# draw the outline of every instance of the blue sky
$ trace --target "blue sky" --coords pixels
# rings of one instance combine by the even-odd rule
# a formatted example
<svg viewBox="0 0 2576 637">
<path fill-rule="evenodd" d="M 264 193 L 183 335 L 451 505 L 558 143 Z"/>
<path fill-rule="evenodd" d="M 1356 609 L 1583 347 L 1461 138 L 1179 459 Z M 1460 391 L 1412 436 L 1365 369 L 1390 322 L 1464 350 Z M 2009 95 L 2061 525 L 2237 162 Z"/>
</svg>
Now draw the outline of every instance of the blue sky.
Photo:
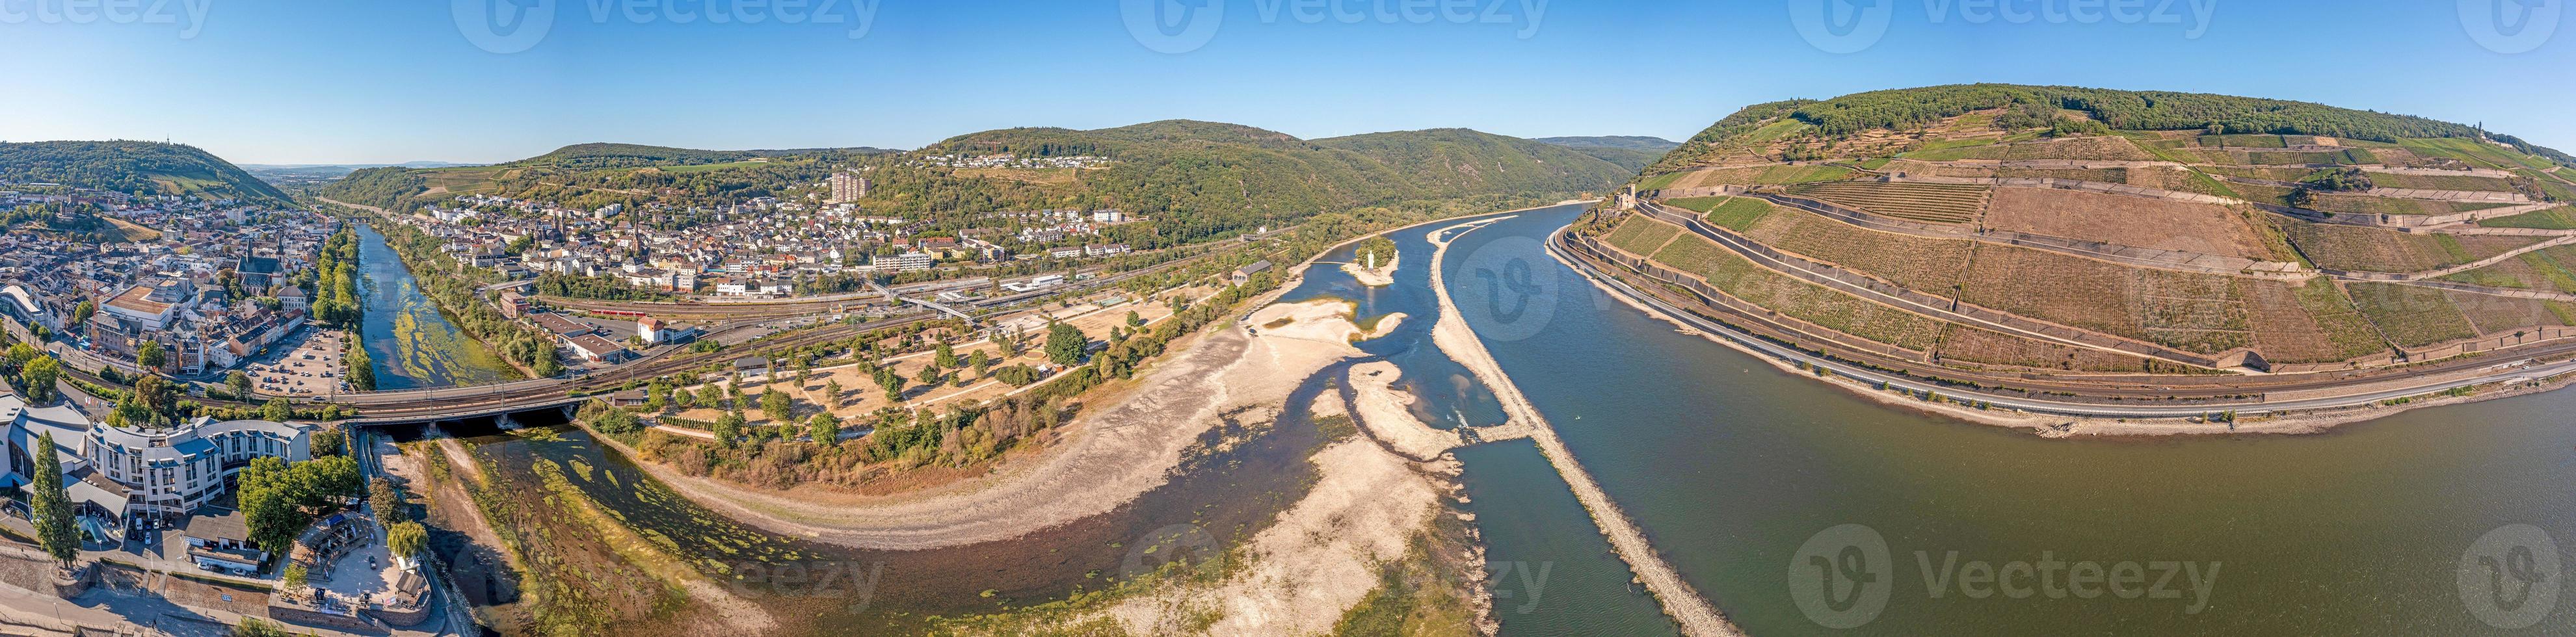
<svg viewBox="0 0 2576 637">
<path fill-rule="evenodd" d="M 1193 31 L 1130 30 L 1123 0 L 976 2 L 932 0 L 804 0 L 830 9 L 838 24 L 779 15 L 776 0 L 553 0 L 553 23 L 524 52 L 492 53 L 459 24 L 458 11 L 543 0 L 138 0 L 137 15 L 110 15 L 93 0 L 0 0 L 0 59 L 13 61 L 0 104 L 0 140 L 127 138 L 189 142 L 241 163 L 489 162 L 531 156 L 572 142 L 611 141 L 722 149 L 869 146 L 910 148 L 962 133 L 1016 126 L 1102 127 L 1173 118 L 1228 121 L 1314 138 L 1389 130 L 1460 126 L 1518 136 L 1645 134 L 1682 139 L 1747 103 L 1896 87 L 1986 81 L 2197 91 L 2298 99 L 2477 123 L 2563 149 L 2576 149 L 2575 98 L 2576 25 L 2556 14 L 2561 0 L 2469 0 L 2473 9 L 2536 3 L 2520 37 L 2480 41 L 2453 0 L 2260 1 L 2171 0 L 1876 0 L 1887 10 L 1883 37 L 1867 39 L 1870 12 L 1854 13 L 1865 41 L 1804 38 L 1790 14 L 1838 0 L 1195 0 L 1224 7 L 1200 45 Z M 709 23 L 709 14 L 764 17 L 760 24 Z"/>
</svg>

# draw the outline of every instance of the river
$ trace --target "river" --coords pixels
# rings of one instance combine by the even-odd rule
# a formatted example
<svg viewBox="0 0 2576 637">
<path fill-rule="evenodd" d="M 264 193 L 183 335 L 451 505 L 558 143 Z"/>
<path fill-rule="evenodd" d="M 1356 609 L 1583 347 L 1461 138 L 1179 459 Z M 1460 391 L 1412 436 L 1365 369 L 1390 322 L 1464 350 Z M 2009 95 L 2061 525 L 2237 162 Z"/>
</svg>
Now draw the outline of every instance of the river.
<svg viewBox="0 0 2576 637">
<path fill-rule="evenodd" d="M 2320 435 L 2061 440 L 1898 410 L 1777 368 L 1621 305 L 1542 252 L 1540 240 L 1580 212 L 1562 207 L 1529 212 L 1462 235 L 1440 266 L 1471 326 L 1588 470 L 1690 583 L 1751 634 L 2485 634 L 2536 617 L 2536 633 L 2576 631 L 2576 618 L 2561 610 L 2557 551 L 2490 551 L 2511 574 L 2494 595 L 2458 567 L 2484 535 L 2522 523 L 2555 538 L 2576 538 L 2576 504 L 2563 494 L 2576 480 L 2576 391 L 2417 411 Z M 1301 458 L 1315 446 L 1312 428 L 1295 412 L 1252 444 L 1193 462 L 1175 481 L 1115 513 L 1017 540 L 920 553 L 851 551 L 768 538 L 682 501 L 582 434 L 480 437 L 477 453 L 522 480 L 534 464 L 573 467 L 571 485 L 715 575 L 801 562 L 885 568 L 869 591 L 752 589 L 748 596 L 784 619 L 788 632 L 907 632 L 921 616 L 1034 604 L 1107 582 L 1146 537 L 1180 524 L 1212 530 L 1216 546 L 1249 538 L 1309 475 Z M 1675 630 L 1595 528 L 1563 480 L 1529 441 L 1461 448 L 1470 510 L 1487 544 L 1496 614 L 1506 635 L 1672 634 Z M 1432 251 L 1419 227 L 1395 235 L 1405 265 L 1390 288 L 1367 288 L 1324 266 L 1282 299 L 1351 298 L 1366 316 L 1408 313 L 1397 331 L 1362 348 L 1401 366 L 1420 418 L 1445 426 L 1496 424 L 1503 419 L 1489 392 L 1430 342 L 1438 306 L 1427 284 Z M 1802 607 L 1792 585 L 1823 581 L 1823 601 Z M 1319 385 L 1311 379 L 1289 404 L 1304 405 Z M 2524 588 L 2520 576 L 2541 573 L 2546 583 Z"/>
<path fill-rule="evenodd" d="M 408 268 L 386 242 L 384 235 L 363 224 L 358 227 L 364 310 L 361 337 L 374 368 L 378 390 L 396 390 L 491 383 L 520 378 L 519 372 L 450 322 L 420 286 Z"/>
<path fill-rule="evenodd" d="M 2480 539 L 2508 525 L 2529 524 L 2557 539 L 2575 538 L 2576 392 L 2559 392 L 2417 411 L 2320 435 L 2062 441 L 1894 409 L 1777 368 L 1659 321 L 1604 295 L 1540 249 L 1539 241 L 1577 214 L 1559 208 L 1495 224 L 1458 240 L 1445 267 L 1463 312 L 1511 377 L 1556 426 L 1567 445 L 1688 580 L 1752 635 L 1842 633 L 1826 626 L 1858 620 L 1857 634 L 2473 634 L 2514 627 L 2513 609 L 2542 621 L 2534 632 L 2576 631 L 2576 609 L 2558 609 L 2554 571 L 2532 600 L 2510 573 L 2502 591 L 2464 590 L 2459 565 Z M 1615 595 L 1599 582 L 1601 540 L 1568 512 L 1573 498 L 1545 474 L 1529 444 L 1515 441 L 1462 452 L 1495 562 L 1559 562 L 1543 592 L 1510 577 L 1492 584 L 1508 634 L 1637 633 L 1633 620 L 1592 606 Z M 1885 540 L 1886 558 L 1859 569 L 1827 550 L 1835 572 L 1874 579 L 1888 601 L 1875 617 L 1859 616 L 1871 603 L 1810 614 L 1792 597 L 1791 581 L 1820 574 L 1801 546 L 1840 525 L 1860 525 Z M 2079 563 L 2117 574 L 2125 562 L 2144 576 L 2128 599 L 2095 582 L 2084 599 L 2066 582 Z M 1962 579 L 1984 563 L 2005 573 L 2055 562 L 2056 598 L 2026 570 L 2009 590 Z M 2545 548 L 2536 557 L 2494 551 L 2513 574 L 2534 574 L 2561 560 Z M 1504 591 L 1538 601 L 1521 613 Z"/>
</svg>

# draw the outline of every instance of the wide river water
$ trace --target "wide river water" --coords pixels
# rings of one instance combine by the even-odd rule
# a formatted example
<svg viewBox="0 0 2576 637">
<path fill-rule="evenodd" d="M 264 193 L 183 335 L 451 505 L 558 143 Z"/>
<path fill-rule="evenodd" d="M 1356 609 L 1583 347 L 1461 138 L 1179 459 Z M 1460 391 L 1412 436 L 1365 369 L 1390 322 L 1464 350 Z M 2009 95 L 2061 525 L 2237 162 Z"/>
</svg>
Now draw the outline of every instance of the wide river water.
<svg viewBox="0 0 2576 637">
<path fill-rule="evenodd" d="M 1659 553 L 1742 628 L 1755 635 L 1856 634 L 2488 634 L 2538 621 L 2523 632 L 2568 634 L 2576 625 L 2560 586 L 2562 555 L 2533 534 L 2575 539 L 2576 391 L 2417 411 L 2320 435 L 2065 441 L 1905 412 L 1776 368 L 1615 302 L 1543 252 L 1541 241 L 1580 212 L 1564 206 L 1527 212 L 1460 235 L 1441 267 L 1470 325 L 1609 495 L 1643 528 Z M 769 537 L 685 502 L 576 430 L 555 438 L 479 437 L 477 451 L 511 476 L 548 462 L 576 468 L 572 486 L 690 561 L 736 569 L 818 559 L 885 567 L 873 593 L 747 590 L 754 601 L 791 621 L 785 632 L 909 633 L 922 617 L 1047 602 L 1070 589 L 1099 586 L 1166 528 L 1207 529 L 1215 546 L 1245 540 L 1310 476 L 1302 459 L 1317 442 L 1298 407 L 1244 447 L 1195 460 L 1172 482 L 1114 513 L 1016 540 L 921 552 L 852 551 Z M 1460 448 L 1470 509 L 1489 549 L 1495 610 L 1507 635 L 1653 635 L 1676 631 L 1602 537 L 1561 477 L 1529 441 Z M 1397 331 L 1361 347 L 1402 367 L 1419 416 L 1440 426 L 1497 424 L 1503 418 L 1490 393 L 1430 341 L 1438 306 L 1428 282 L 1433 252 L 1423 235 L 1445 223 L 1395 233 L 1403 264 L 1392 287 L 1364 288 L 1327 264 L 1283 300 L 1335 297 L 1358 301 L 1363 315 L 1408 314 Z M 2459 578 L 2463 559 L 2493 558 L 2507 576 Z M 1304 406 L 1322 386 L 1310 379 L 1289 403 Z M 1793 585 L 1826 586 L 1803 608 Z"/>
<path fill-rule="evenodd" d="M 1688 580 L 1750 634 L 2487 634 L 2536 619 L 2532 634 L 2576 632 L 2576 603 L 2565 603 L 2556 547 L 2532 540 L 2532 530 L 2563 542 L 2576 536 L 2576 391 L 2419 410 L 2321 435 L 2060 440 L 1890 408 L 1676 329 L 1605 295 L 1541 249 L 1541 241 L 1580 212 L 1566 206 L 1527 213 L 1466 234 L 1451 247 L 1444 276 L 1471 326 L 1585 466 Z M 1507 635 L 1670 633 L 1533 444 L 1509 441 L 1461 450 L 1473 509 L 1501 575 L 1489 583 Z M 1426 416 L 1488 425 L 1501 419 L 1487 394 L 1412 329 L 1371 347 L 1397 350 Z M 1406 259 L 1397 286 L 1370 292 L 1321 267 L 1291 299 L 1329 294 L 1363 300 L 1364 313 L 1408 312 L 1408 325 L 1427 327 L 1433 314 L 1422 229 L 1397 234 Z M 1800 581 L 1839 586 L 1806 612 L 1790 590 Z M 1852 538 L 1883 537 L 1883 555 Z M 2000 584 L 1982 581 L 1984 567 L 2002 574 Z"/>
<path fill-rule="evenodd" d="M 360 263 L 365 307 L 361 338 L 374 367 L 379 391 L 491 383 L 520 378 L 520 374 L 490 350 L 448 321 L 381 234 L 364 224 L 356 227 L 360 240 Z"/>
</svg>

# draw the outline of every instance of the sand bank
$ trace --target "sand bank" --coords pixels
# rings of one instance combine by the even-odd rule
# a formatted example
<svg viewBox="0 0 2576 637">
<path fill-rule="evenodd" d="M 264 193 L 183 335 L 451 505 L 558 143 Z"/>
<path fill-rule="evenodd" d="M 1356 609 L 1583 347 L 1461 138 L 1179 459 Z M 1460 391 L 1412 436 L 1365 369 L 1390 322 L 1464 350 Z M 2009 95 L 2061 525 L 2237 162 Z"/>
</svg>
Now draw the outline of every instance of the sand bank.
<svg viewBox="0 0 2576 637">
<path fill-rule="evenodd" d="M 1186 341 L 1112 404 L 1093 407 L 1066 428 L 1062 439 L 1039 457 L 1008 463 L 996 473 L 921 492 L 882 496 L 766 491 L 680 474 L 650 462 L 641 465 L 695 501 L 768 531 L 861 548 L 919 550 L 1007 539 L 1110 511 L 1163 483 L 1184 452 L 1227 411 L 1259 405 L 1273 418 L 1291 389 L 1324 367 L 1361 353 L 1343 340 L 1250 334 L 1237 325 Z M 1312 319 L 1316 332 L 1357 332 L 1347 321 Z"/>
<path fill-rule="evenodd" d="M 1416 399 L 1411 394 L 1394 389 L 1392 385 L 1401 369 L 1392 362 L 1376 361 L 1352 366 L 1349 372 L 1349 382 L 1356 396 L 1352 410 L 1365 431 L 1393 451 L 1414 460 L 1425 461 L 1439 458 L 1449 450 L 1463 444 L 1456 431 L 1436 429 L 1422 422 L 1409 409 Z"/>
<path fill-rule="evenodd" d="M 1513 425 L 1522 425 L 1576 494 L 1614 548 L 1687 635 L 1739 635 L 1743 634 L 1657 554 L 1640 530 L 1603 491 L 1560 440 L 1542 414 L 1523 396 L 1464 320 L 1443 282 L 1440 268 L 1452 240 L 1442 237 L 1454 230 L 1462 234 L 1501 218 L 1444 227 L 1427 236 L 1436 247 L 1430 281 L 1443 309 L 1433 331 L 1435 344 L 1477 376 L 1496 396 Z"/>
</svg>

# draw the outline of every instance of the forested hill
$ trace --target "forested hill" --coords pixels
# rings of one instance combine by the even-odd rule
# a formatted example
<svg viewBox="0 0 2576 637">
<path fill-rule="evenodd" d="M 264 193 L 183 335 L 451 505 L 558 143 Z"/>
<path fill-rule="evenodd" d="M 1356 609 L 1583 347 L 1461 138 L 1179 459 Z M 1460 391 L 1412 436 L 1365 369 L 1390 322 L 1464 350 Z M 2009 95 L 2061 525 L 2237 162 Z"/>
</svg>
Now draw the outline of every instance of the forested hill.
<svg viewBox="0 0 2576 637">
<path fill-rule="evenodd" d="M 659 203 L 677 209 L 720 206 L 762 196 L 817 203 L 832 195 L 819 184 L 836 171 L 866 171 L 875 186 L 857 205 L 871 213 L 924 220 L 919 232 L 941 232 L 988 225 L 994 212 L 1056 208 L 1118 208 L 1146 217 L 1148 222 L 1117 226 L 1111 238 L 1144 248 L 1181 244 L 1291 224 L 1317 213 L 1436 200 L 1486 203 L 1607 192 L 1635 172 L 1563 146 L 1460 129 L 1381 133 L 1310 141 L 1274 131 L 1230 124 L 1176 120 L 1089 131 L 1054 128 L 1003 129 L 958 136 L 906 154 L 853 148 L 805 151 L 695 151 L 638 146 L 586 144 L 529 160 L 488 167 L 360 170 L 319 190 L 321 197 L 399 210 L 448 201 L 468 192 L 535 199 L 591 210 L 618 203 L 633 211 Z M 640 223 L 680 228 L 704 219 L 684 212 L 653 212 Z M 953 156 L 987 158 L 1002 155 L 1018 158 L 1001 166 L 952 161 Z"/>
<path fill-rule="evenodd" d="M 19 143 L 0 143 L 0 184 L 47 183 L 150 195 L 192 195 L 216 199 L 236 199 L 283 205 L 290 200 L 285 194 L 225 160 L 191 146 L 135 141 L 51 141 Z"/>
<path fill-rule="evenodd" d="M 1667 152 L 1679 146 L 1680 143 L 1653 136 L 1572 136 L 1560 137 L 1535 138 L 1536 141 L 1572 148 L 1610 148 L 1658 152 Z"/>
<path fill-rule="evenodd" d="M 545 166 L 569 169 L 605 169 L 668 166 L 692 166 L 729 163 L 790 156 L 837 152 L 892 152 L 867 148 L 838 149 L 766 150 L 716 151 L 614 143 L 587 143 L 563 147 L 547 154 L 504 164 L 513 167 Z"/>
<path fill-rule="evenodd" d="M 1124 206 L 1148 214 L 1171 211 L 1282 219 L 1322 211 L 1403 201 L 1499 195 L 1567 194 L 1604 191 L 1625 179 L 1631 171 L 1573 150 L 1533 141 L 1458 128 L 1366 134 L 1309 141 L 1279 132 L 1231 124 L 1175 120 L 1089 131 L 1049 128 L 994 130 L 951 138 L 923 152 L 971 154 L 1007 152 L 1028 156 L 1099 156 L 1113 160 L 1106 168 L 1083 171 L 1078 183 L 1102 205 Z"/>
<path fill-rule="evenodd" d="M 1575 150 L 1634 171 L 1641 170 L 1680 145 L 1680 143 L 1649 136 L 1598 136 L 1594 137 L 1561 137 L 1539 138 L 1533 140 Z"/>
<path fill-rule="evenodd" d="M 2101 129 L 2153 131 L 2206 130 L 2213 133 L 2305 135 L 2388 143 L 2404 139 L 2452 138 L 2489 140 L 2564 165 L 2576 166 L 2576 157 L 2510 136 L 2481 131 L 2478 127 L 2414 116 L 2341 108 L 2306 102 L 2207 94 L 2052 86 L 1973 84 L 1864 92 L 1825 100 L 1792 100 L 1754 105 L 1722 119 L 1647 169 L 1646 173 L 1663 173 L 1713 161 L 1732 152 L 1769 144 L 1776 151 L 1780 140 L 1803 136 L 1823 143 L 1880 130 L 1899 131 L 1918 130 L 1941 120 L 1975 112 L 2002 109 L 1997 124 L 2005 129 L 2050 128 L 2074 113 Z M 1773 159 L 1809 159 L 1792 148 Z"/>
</svg>

